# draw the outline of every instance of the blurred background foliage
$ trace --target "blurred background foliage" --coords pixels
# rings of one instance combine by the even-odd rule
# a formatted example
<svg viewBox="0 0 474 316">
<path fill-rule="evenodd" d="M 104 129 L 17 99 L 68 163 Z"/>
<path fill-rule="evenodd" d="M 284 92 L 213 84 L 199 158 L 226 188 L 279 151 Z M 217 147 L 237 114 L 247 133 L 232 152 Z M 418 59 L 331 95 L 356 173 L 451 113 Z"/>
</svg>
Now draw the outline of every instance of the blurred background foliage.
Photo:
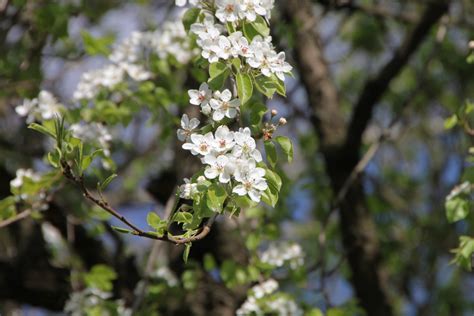
<svg viewBox="0 0 474 316">
<path fill-rule="evenodd" d="M 120 314 L 120 308 L 131 307 L 140 315 L 231 315 L 245 299 L 248 287 L 254 280 L 248 255 L 267 240 L 288 240 L 300 243 L 306 253 L 304 269 L 284 278 L 283 288 L 297 297 L 302 306 L 321 309 L 331 315 L 374 315 L 356 290 L 357 273 L 347 258 L 348 250 L 339 213 L 333 211 L 336 196 L 317 123 L 325 114 L 317 113 L 305 73 L 311 71 L 302 66 L 300 50 L 306 50 L 297 33 L 304 27 L 316 34 L 328 68 L 330 79 L 336 87 L 343 121 L 348 123 L 362 92 L 371 80 L 388 80 L 385 85 L 372 85 L 381 93 L 358 150 L 362 156 L 376 144 L 378 150 L 366 165 L 360 181 L 376 243 L 366 245 L 377 247 L 377 274 L 394 315 L 472 315 L 474 282 L 470 269 L 470 255 L 474 250 L 472 239 L 458 240 L 461 235 L 473 236 L 472 194 L 464 198 L 468 201 L 465 219 L 452 224 L 446 218 L 445 199 L 454 186 L 472 178 L 472 160 L 467 159 L 472 140 L 461 124 L 450 123 L 449 118 L 473 97 L 474 86 L 473 65 L 465 61 L 472 52 L 467 43 L 474 38 L 474 2 L 467 0 L 446 1 L 449 8 L 433 25 L 407 60 L 402 62 L 399 73 L 389 78 L 380 77 L 381 70 L 399 51 L 408 36 L 431 6 L 444 1 L 322 0 L 312 2 L 309 14 L 315 19 L 302 25 L 294 22 L 285 1 L 278 1 L 271 25 L 275 44 L 285 51 L 294 68 L 295 79 L 287 81 L 288 98 L 275 97 L 267 103 L 289 121 L 282 134 L 290 135 L 295 145 L 295 160 L 291 165 L 283 163 L 279 165 L 285 177 L 280 201 L 275 209 L 255 208 L 245 213 L 245 221 L 223 220 L 209 237 L 193 246 L 188 265 L 181 261 L 181 248 L 155 245 L 151 242 L 118 234 L 109 228 L 115 221 L 87 204 L 72 186 L 66 185 L 54 199 L 49 210 L 0 229 L 0 305 L 5 315 L 17 313 L 50 313 L 64 310 L 66 302 L 75 292 L 89 286 L 113 293 L 102 300 L 103 306 L 90 308 L 90 315 L 99 315 L 105 310 Z M 0 6 L 0 198 L 10 194 L 9 182 L 19 167 L 40 167 L 45 144 L 40 136 L 25 127 L 13 110 L 25 98 L 35 97 L 41 89 L 47 89 L 66 101 L 70 99 L 82 72 L 101 65 L 113 44 L 136 30 L 158 29 L 165 18 L 178 19 L 172 1 L 67 0 L 57 1 L 2 0 Z M 186 91 L 198 83 L 201 69 L 156 63 L 160 78 L 140 85 L 134 99 L 110 112 L 104 104 L 104 121 L 110 124 L 120 121 L 113 144 L 113 156 L 120 177 L 105 194 L 115 206 L 145 227 L 145 213 L 151 209 L 162 210 L 168 198 L 184 176 L 191 176 L 192 160 L 182 153 L 174 138 L 177 113 L 187 111 Z M 51 244 L 45 231 L 56 232 L 66 244 Z M 176 279 L 169 280 L 159 267 L 167 263 Z M 451 264 L 453 248 L 458 248 L 458 265 Z M 154 266 L 148 266 L 151 256 L 156 257 Z M 347 158 L 342 154 L 334 164 Z M 318 315 L 315 309 L 307 315 Z"/>
</svg>

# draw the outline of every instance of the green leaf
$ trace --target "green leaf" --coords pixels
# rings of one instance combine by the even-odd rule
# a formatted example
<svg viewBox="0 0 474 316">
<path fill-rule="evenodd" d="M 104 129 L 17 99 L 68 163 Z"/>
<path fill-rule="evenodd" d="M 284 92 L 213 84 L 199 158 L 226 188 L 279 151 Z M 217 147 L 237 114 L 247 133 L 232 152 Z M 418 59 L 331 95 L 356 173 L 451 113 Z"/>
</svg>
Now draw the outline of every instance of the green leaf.
<svg viewBox="0 0 474 316">
<path fill-rule="evenodd" d="M 176 212 L 174 216 L 173 217 L 173 221 L 180 223 L 190 224 L 193 220 L 193 216 L 191 213 L 187 212 Z"/>
<path fill-rule="evenodd" d="M 316 309 L 313 309 L 309 311 L 304 315 L 306 316 L 324 316 L 323 312 L 319 309 L 315 308 Z"/>
<path fill-rule="evenodd" d="M 15 197 L 13 196 L 8 196 L 0 201 L 0 219 L 4 220 L 5 219 L 9 218 L 15 215 L 16 212 L 15 207 Z"/>
<path fill-rule="evenodd" d="M 192 247 L 192 243 L 186 243 L 185 248 L 183 254 L 183 260 L 186 264 L 187 263 L 191 247 Z"/>
<path fill-rule="evenodd" d="M 236 80 L 238 95 L 241 101 L 242 105 L 248 102 L 252 96 L 253 92 L 253 86 L 251 78 L 248 74 L 244 74 L 238 73 L 236 76 Z"/>
<path fill-rule="evenodd" d="M 445 129 L 450 129 L 454 127 L 458 122 L 458 118 L 456 114 L 453 114 L 453 115 L 446 119 L 445 118 L 444 125 Z"/>
<path fill-rule="evenodd" d="M 246 107 L 245 107 L 250 113 L 249 117 L 250 123 L 251 128 L 253 133 L 256 133 L 261 130 L 260 126 L 262 122 L 262 119 L 264 115 L 268 110 L 266 106 L 262 103 L 258 102 L 259 103 L 254 103 L 250 104 Z"/>
<path fill-rule="evenodd" d="M 199 16 L 201 10 L 198 8 L 191 8 L 187 10 L 183 16 L 182 21 L 183 24 L 186 31 L 189 31 L 192 24 L 196 22 Z"/>
<path fill-rule="evenodd" d="M 206 253 L 204 257 L 204 267 L 206 271 L 210 271 L 216 268 L 217 265 L 215 260 L 212 254 Z"/>
<path fill-rule="evenodd" d="M 154 213 L 155 212 L 149 212 L 147 216 L 147 222 L 150 227 L 155 228 L 160 226 L 161 224 L 161 219 L 158 214 Z"/>
<path fill-rule="evenodd" d="M 277 154 L 276 149 L 274 143 L 270 140 L 268 140 L 264 142 L 264 144 L 266 155 L 267 160 L 271 167 L 274 168 L 277 162 Z"/>
<path fill-rule="evenodd" d="M 209 187 L 207 192 L 206 195 L 206 206 L 211 210 L 214 212 L 220 213 L 222 212 L 224 203 L 227 197 L 227 194 L 225 190 L 221 185 L 217 184 L 214 184 Z"/>
<path fill-rule="evenodd" d="M 213 78 L 220 75 L 227 70 L 228 70 L 228 68 L 226 64 L 221 62 L 217 62 L 215 63 L 211 63 L 209 66 L 209 74 L 210 78 Z"/>
<path fill-rule="evenodd" d="M 208 81 L 208 83 L 209 87 L 213 90 L 220 90 L 224 85 L 230 73 L 230 70 L 226 67 L 223 71 L 213 76 L 211 74 L 211 76 Z"/>
<path fill-rule="evenodd" d="M 268 187 L 266 191 L 262 194 L 262 200 L 267 204 L 273 207 L 277 204 L 279 197 L 279 193 L 282 185 L 282 181 L 279 175 L 275 172 L 270 169 L 266 168 L 265 169 L 265 178 L 267 181 Z"/>
<path fill-rule="evenodd" d="M 280 176 L 274 171 L 271 170 L 267 168 L 264 170 L 266 171 L 265 176 L 269 185 L 274 186 L 279 192 L 280 190 L 282 185 L 282 181 Z"/>
<path fill-rule="evenodd" d="M 56 147 L 54 151 L 53 152 L 49 152 L 47 156 L 48 162 L 55 168 L 59 168 L 60 166 L 61 153 L 57 147 Z"/>
<path fill-rule="evenodd" d="M 277 93 L 277 87 L 274 81 L 271 77 L 267 77 L 263 75 L 259 75 L 255 77 L 254 76 L 255 87 L 263 94 L 268 98 L 272 98 L 275 93 L 276 91 Z"/>
<path fill-rule="evenodd" d="M 28 127 L 30 129 L 32 129 L 39 132 L 43 134 L 51 137 L 56 138 L 56 135 L 54 129 L 50 129 L 45 127 L 45 126 L 35 123 L 31 123 Z"/>
<path fill-rule="evenodd" d="M 117 178 L 117 174 L 112 174 L 104 180 L 100 185 L 100 190 L 102 190 L 103 191 L 111 182 L 116 176 Z"/>
<path fill-rule="evenodd" d="M 118 232 L 122 233 L 133 234 L 133 231 L 129 229 L 127 229 L 120 227 L 115 226 L 111 226 L 111 228 Z"/>
<path fill-rule="evenodd" d="M 448 221 L 452 223 L 463 219 L 466 218 L 469 213 L 470 204 L 467 198 L 463 198 L 463 196 L 461 195 L 450 199 L 446 200 L 445 206 L 446 210 L 446 214 Z"/>
<path fill-rule="evenodd" d="M 277 204 L 279 197 L 278 191 L 277 191 L 269 186 L 263 193 L 261 197 L 263 202 L 272 207 L 275 207 L 276 203 Z"/>
<path fill-rule="evenodd" d="M 82 171 L 84 171 L 87 169 L 98 154 L 103 152 L 102 148 L 98 150 L 94 151 L 92 154 L 83 156 L 81 166 Z"/>
<path fill-rule="evenodd" d="M 112 45 L 115 40 L 113 36 L 94 37 L 89 33 L 85 31 L 81 31 L 81 34 L 84 45 L 84 48 L 87 54 L 92 55 L 103 55 L 108 56 L 110 53 L 110 45 Z"/>
<path fill-rule="evenodd" d="M 293 158 L 293 146 L 289 138 L 284 136 L 279 136 L 275 138 L 275 140 L 280 146 L 282 150 L 286 155 L 288 162 L 292 162 Z"/>
<path fill-rule="evenodd" d="M 452 262 L 454 262 L 466 269 L 466 270 L 471 271 L 472 269 L 472 256 L 474 252 L 474 239 L 468 236 L 460 236 L 460 243 L 458 248 L 457 248 L 452 251 L 455 255 L 455 257 Z"/>
<path fill-rule="evenodd" d="M 116 279 L 117 276 L 114 270 L 107 266 L 108 265 L 99 264 L 94 266 L 89 273 L 85 274 L 84 279 L 85 282 L 88 287 L 93 287 L 98 289 L 104 291 L 108 292 L 112 290 L 113 286 L 112 281 Z"/>
<path fill-rule="evenodd" d="M 254 22 L 252 22 L 252 25 L 256 31 L 264 37 L 266 37 L 270 35 L 270 30 L 267 23 L 263 17 L 258 15 Z"/>
<path fill-rule="evenodd" d="M 269 36 L 270 32 L 270 30 L 264 18 L 260 16 L 257 16 L 256 20 L 252 22 L 245 22 L 243 25 L 243 32 L 246 38 L 250 41 L 252 41 L 255 36 L 260 35 L 264 37 L 265 37 Z"/>
</svg>

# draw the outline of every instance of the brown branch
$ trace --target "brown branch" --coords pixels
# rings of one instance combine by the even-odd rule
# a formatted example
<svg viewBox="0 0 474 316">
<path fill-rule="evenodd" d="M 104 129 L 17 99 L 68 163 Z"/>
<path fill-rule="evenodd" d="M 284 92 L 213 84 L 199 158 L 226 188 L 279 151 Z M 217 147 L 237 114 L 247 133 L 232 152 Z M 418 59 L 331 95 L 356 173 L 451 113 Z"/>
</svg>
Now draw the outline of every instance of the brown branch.
<svg viewBox="0 0 474 316">
<path fill-rule="evenodd" d="M 360 96 L 354 107 L 353 113 L 346 136 L 346 146 L 347 152 L 356 151 L 360 148 L 363 133 L 372 117 L 373 111 L 378 102 L 389 87 L 390 83 L 400 72 L 420 45 L 428 35 L 431 29 L 444 14 L 448 11 L 449 5 L 447 0 L 439 0 L 428 5 L 419 22 L 416 26 L 406 37 L 402 44 L 396 51 L 391 59 L 380 71 L 376 76 L 368 80 L 364 87 Z"/>
<path fill-rule="evenodd" d="M 85 184 L 83 177 L 76 177 L 73 173 L 71 168 L 67 162 L 63 161 L 61 163 L 63 169 L 63 173 L 66 178 L 78 186 L 81 190 L 85 198 L 101 208 L 122 222 L 127 226 L 132 229 L 131 234 L 142 237 L 151 239 L 164 241 L 176 244 L 185 244 L 200 240 L 207 236 L 211 230 L 211 228 L 218 214 L 213 215 L 200 229 L 199 233 L 190 237 L 171 236 L 167 231 L 163 236 L 159 236 L 152 232 L 148 232 L 141 229 L 134 224 L 112 207 L 110 206 L 108 202 L 102 199 L 99 199 L 90 193 Z"/>
<path fill-rule="evenodd" d="M 0 228 L 3 228 L 13 223 L 23 219 L 31 215 L 32 214 L 32 210 L 30 208 L 19 213 L 14 216 L 0 222 Z"/>
</svg>

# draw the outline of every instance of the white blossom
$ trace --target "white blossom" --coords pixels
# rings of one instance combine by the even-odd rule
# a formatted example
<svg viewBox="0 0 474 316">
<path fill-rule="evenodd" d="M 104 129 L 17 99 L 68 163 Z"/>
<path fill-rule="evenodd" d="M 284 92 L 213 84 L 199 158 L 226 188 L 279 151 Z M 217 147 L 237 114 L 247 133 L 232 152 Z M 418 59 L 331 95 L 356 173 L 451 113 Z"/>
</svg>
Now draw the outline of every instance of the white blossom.
<svg viewBox="0 0 474 316">
<path fill-rule="evenodd" d="M 239 131 L 234 133 L 235 146 L 234 146 L 232 154 L 237 158 L 253 158 L 257 162 L 262 161 L 262 157 L 260 151 L 256 148 L 256 144 L 255 139 L 252 138 L 250 129 L 248 127 L 244 128 L 240 128 Z"/>
<path fill-rule="evenodd" d="M 236 21 L 239 19 L 240 9 L 240 4 L 241 0 L 217 0 L 216 3 L 217 9 L 215 14 L 216 16 L 222 23 L 231 22 L 231 23 Z"/>
<path fill-rule="evenodd" d="M 191 142 L 186 143 L 182 145 L 182 148 L 186 150 L 190 150 L 193 155 L 197 155 L 199 154 L 204 156 L 210 154 L 212 151 L 214 141 L 214 137 L 212 133 L 213 132 L 208 132 L 208 133 L 204 135 L 196 134 L 196 133 L 191 135 L 190 138 Z"/>
<path fill-rule="evenodd" d="M 210 101 L 210 106 L 214 111 L 212 117 L 214 121 L 221 121 L 225 117 L 231 118 L 235 118 L 238 112 L 238 109 L 240 105 L 240 99 L 235 99 L 231 100 L 232 98 L 232 93 L 227 89 L 221 92 L 219 91 L 214 91 L 213 97 Z"/>
<path fill-rule="evenodd" d="M 176 0 L 176 2 L 175 2 L 177 6 L 181 6 L 181 7 L 186 5 L 187 4 L 187 0 Z M 200 1 L 198 0 L 189 0 L 189 4 L 191 5 L 195 5 Z"/>
<path fill-rule="evenodd" d="M 41 191 L 34 194 L 31 194 L 23 192 L 23 187 L 25 184 L 25 182 L 29 182 L 38 183 L 42 178 L 41 174 L 36 172 L 31 169 L 23 169 L 21 168 L 16 171 L 16 177 L 10 181 L 10 186 L 13 194 L 15 192 L 15 198 L 23 203 L 27 205 L 32 209 L 42 211 L 48 209 L 48 204 L 46 200 L 47 197 L 45 192 Z"/>
<path fill-rule="evenodd" d="M 238 31 L 231 34 L 230 34 L 228 38 L 231 43 L 233 47 L 233 56 L 235 57 L 240 56 L 244 57 L 248 57 L 252 56 L 252 50 L 248 41 L 246 37 L 239 31 Z"/>
<path fill-rule="evenodd" d="M 234 138 L 234 133 L 230 131 L 228 127 L 225 125 L 223 125 L 218 127 L 215 133 L 215 141 L 213 149 L 217 152 L 220 153 L 224 153 L 233 149 L 234 143 L 235 145 Z"/>
<path fill-rule="evenodd" d="M 303 312 L 297 305 L 294 300 L 284 293 L 276 292 L 278 289 L 278 282 L 273 279 L 268 280 L 263 282 L 252 287 L 246 300 L 236 312 L 237 316 L 256 315 L 260 316 L 267 315 L 298 316 L 302 316 Z"/>
<path fill-rule="evenodd" d="M 92 143 L 96 144 L 103 149 L 106 156 L 110 156 L 110 143 L 112 140 L 112 136 L 105 126 L 100 123 L 93 122 L 89 123 L 83 122 L 81 123 L 77 123 L 70 126 L 71 131 L 73 136 L 82 140 L 83 141 Z"/>
<path fill-rule="evenodd" d="M 190 103 L 194 105 L 198 105 L 202 107 L 207 105 L 209 102 L 212 96 L 212 92 L 209 88 L 207 84 L 208 83 L 202 83 L 199 88 L 198 90 L 190 90 L 189 89 L 188 94 L 190 98 Z"/>
<path fill-rule="evenodd" d="M 34 182 L 38 182 L 41 178 L 40 174 L 35 172 L 31 169 L 25 169 L 21 168 L 16 170 L 16 177 L 12 180 L 10 182 L 10 186 L 16 188 L 20 188 L 24 183 L 24 179 L 27 178 Z"/>
<path fill-rule="evenodd" d="M 267 10 L 265 6 L 261 4 L 264 1 L 258 0 L 241 0 L 240 9 L 239 13 L 242 19 L 246 19 L 250 21 L 255 21 L 257 15 L 265 16 L 267 14 Z"/>
<path fill-rule="evenodd" d="M 190 121 L 187 114 L 183 114 L 181 121 L 181 125 L 182 129 L 178 129 L 177 132 L 177 136 L 180 141 L 187 141 L 196 128 L 199 126 L 200 122 L 198 119 L 194 118 L 193 117 Z"/>
<path fill-rule="evenodd" d="M 179 282 L 173 271 L 166 266 L 160 266 L 153 274 L 153 276 L 157 278 L 161 278 L 161 279 L 165 280 L 168 286 L 171 287 L 177 286 Z"/>
<path fill-rule="evenodd" d="M 180 186 L 180 197 L 186 199 L 192 199 L 192 198 L 197 191 L 197 185 L 196 183 L 192 183 L 190 179 L 184 178 L 184 184 Z"/>
<path fill-rule="evenodd" d="M 291 269 L 296 269 L 304 264 L 304 254 L 302 249 L 299 245 L 295 243 L 283 242 L 278 242 L 276 243 L 271 243 L 268 248 L 264 251 L 259 253 L 259 257 L 262 262 L 277 267 L 281 267 L 287 263 Z"/>
<path fill-rule="evenodd" d="M 104 88 L 111 89 L 124 80 L 125 71 L 121 66 L 111 64 L 99 69 L 90 71 L 83 74 L 79 83 L 73 95 L 73 99 L 77 100 L 86 99 L 91 99 L 95 98 L 100 91 Z"/>
<path fill-rule="evenodd" d="M 17 106 L 15 109 L 18 115 L 27 117 L 26 122 L 30 123 L 36 120 L 40 121 L 45 120 L 50 120 L 59 115 L 63 107 L 53 95 L 49 91 L 41 90 L 37 98 L 31 99 L 25 99 L 23 104 Z"/>
<path fill-rule="evenodd" d="M 233 192 L 241 196 L 247 195 L 255 202 L 260 202 L 261 196 L 263 192 L 269 187 L 264 177 L 265 175 L 265 169 L 257 167 L 254 160 L 251 159 L 247 161 L 247 164 L 243 165 L 236 171 L 235 175 L 235 179 L 240 183 L 233 188 Z"/>
<path fill-rule="evenodd" d="M 232 168 L 230 160 L 226 155 L 222 155 L 215 156 L 211 154 L 204 157 L 204 163 L 210 165 L 205 169 L 204 174 L 208 179 L 214 179 L 218 177 L 220 183 L 228 183 L 231 178 Z"/>
</svg>

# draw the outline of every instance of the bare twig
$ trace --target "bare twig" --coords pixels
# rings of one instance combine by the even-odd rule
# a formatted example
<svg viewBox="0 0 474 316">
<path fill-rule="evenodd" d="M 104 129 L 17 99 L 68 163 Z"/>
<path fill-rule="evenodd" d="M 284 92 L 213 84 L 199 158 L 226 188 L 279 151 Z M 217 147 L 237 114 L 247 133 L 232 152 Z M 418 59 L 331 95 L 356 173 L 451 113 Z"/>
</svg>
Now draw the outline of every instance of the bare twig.
<svg viewBox="0 0 474 316">
<path fill-rule="evenodd" d="M 0 222 L 0 228 L 6 227 L 7 226 L 13 223 L 23 219 L 31 215 L 32 214 L 32 210 L 30 208 L 19 213 L 14 216 Z"/>
</svg>

